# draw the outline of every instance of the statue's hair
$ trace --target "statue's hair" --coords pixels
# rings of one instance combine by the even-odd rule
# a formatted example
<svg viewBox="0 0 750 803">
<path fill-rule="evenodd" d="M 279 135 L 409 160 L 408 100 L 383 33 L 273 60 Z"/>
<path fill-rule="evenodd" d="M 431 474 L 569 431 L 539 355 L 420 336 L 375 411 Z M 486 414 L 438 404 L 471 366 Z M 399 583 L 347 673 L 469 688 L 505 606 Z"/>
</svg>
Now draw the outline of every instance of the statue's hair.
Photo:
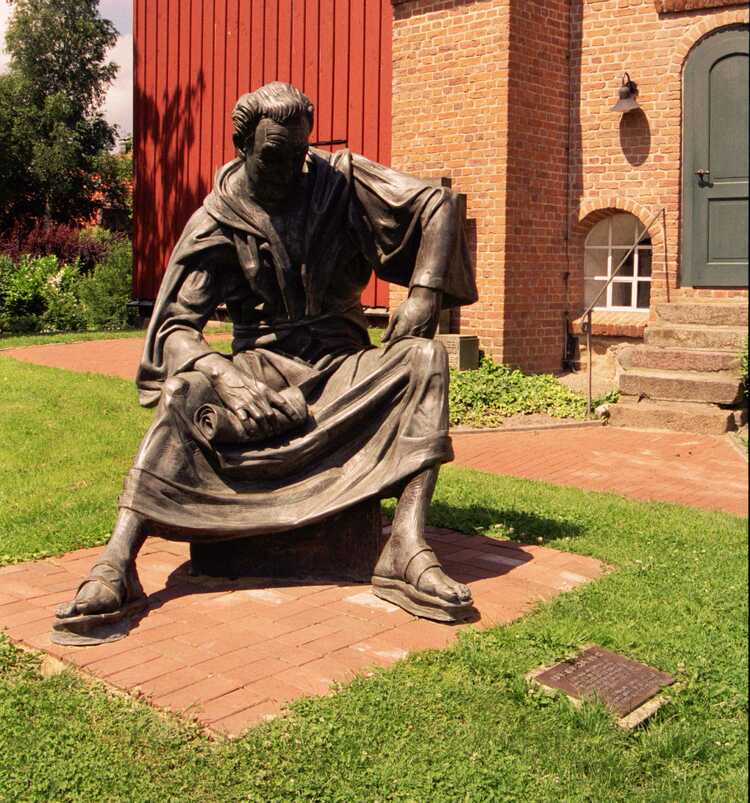
<svg viewBox="0 0 750 803">
<path fill-rule="evenodd" d="M 252 144 L 256 128 L 261 119 L 269 118 L 278 123 L 286 123 L 297 118 L 306 119 L 312 129 L 314 114 L 314 106 L 304 94 L 290 84 L 275 81 L 264 85 L 253 92 L 242 95 L 237 101 L 232 112 L 233 132 L 233 142 L 238 149 L 243 150 Z"/>
</svg>

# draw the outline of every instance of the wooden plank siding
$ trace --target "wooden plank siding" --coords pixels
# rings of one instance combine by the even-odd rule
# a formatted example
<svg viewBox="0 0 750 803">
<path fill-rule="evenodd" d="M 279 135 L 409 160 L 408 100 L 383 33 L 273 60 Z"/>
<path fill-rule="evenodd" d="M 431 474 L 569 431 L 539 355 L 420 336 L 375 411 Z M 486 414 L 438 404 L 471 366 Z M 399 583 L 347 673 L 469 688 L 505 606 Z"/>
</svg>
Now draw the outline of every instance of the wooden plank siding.
<svg viewBox="0 0 750 803">
<path fill-rule="evenodd" d="M 236 155 L 231 140 L 230 112 L 238 96 L 272 80 L 289 81 L 302 89 L 316 105 L 316 122 L 310 139 L 314 142 L 340 140 L 344 143 L 326 146 L 330 151 L 345 147 L 388 165 L 391 154 L 391 0 L 134 0 L 134 94 L 135 214 L 133 295 L 138 301 L 151 301 L 155 298 L 167 261 L 186 221 L 211 188 L 215 170 Z M 387 284 L 373 279 L 361 298 L 366 307 L 388 307 Z"/>
</svg>

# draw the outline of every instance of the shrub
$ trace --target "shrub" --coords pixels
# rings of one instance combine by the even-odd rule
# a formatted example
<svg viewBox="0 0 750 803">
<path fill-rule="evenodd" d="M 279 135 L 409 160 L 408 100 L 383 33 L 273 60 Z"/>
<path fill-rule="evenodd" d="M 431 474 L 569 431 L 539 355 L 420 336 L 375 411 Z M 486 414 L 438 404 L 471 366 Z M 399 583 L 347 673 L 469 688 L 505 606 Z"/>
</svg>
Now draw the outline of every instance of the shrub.
<svg viewBox="0 0 750 803">
<path fill-rule="evenodd" d="M 78 289 L 79 296 L 84 306 L 86 319 L 89 326 L 96 329 L 111 330 L 127 328 L 129 317 L 128 303 L 131 298 L 132 264 L 132 247 L 128 240 L 117 240 L 106 257 L 96 265 L 93 271 L 81 279 Z"/>
<path fill-rule="evenodd" d="M 59 270 L 58 259 L 54 256 L 35 258 L 23 256 L 17 265 L 4 269 L 2 296 L 0 303 L 4 321 L 4 329 L 15 332 L 35 331 L 41 327 L 40 317 L 45 311 L 47 306 L 45 294 L 47 282 Z"/>
<path fill-rule="evenodd" d="M 43 330 L 48 332 L 65 331 L 77 331 L 86 328 L 86 319 L 78 297 L 77 290 L 80 279 L 80 271 L 78 261 L 68 265 L 60 265 L 58 258 L 53 255 L 41 257 L 23 256 L 17 264 L 6 258 L 0 258 L 0 330 L 15 333 L 25 333 Z"/>
<path fill-rule="evenodd" d="M 564 418 L 584 418 L 586 414 L 586 400 L 563 385 L 554 377 L 548 374 L 528 375 L 504 365 L 495 364 L 491 359 L 483 357 L 478 370 L 452 373 L 450 389 L 450 421 L 451 425 L 490 426 L 500 424 L 503 418 L 512 415 L 538 413 Z"/>
<path fill-rule="evenodd" d="M 78 289 L 80 281 L 80 271 L 78 262 L 68 265 L 64 265 L 53 275 L 48 278 L 43 291 L 46 308 L 41 318 L 41 329 L 46 332 L 59 332 L 80 331 L 86 329 L 87 323 L 83 308 L 78 295 Z"/>
<path fill-rule="evenodd" d="M 740 361 L 740 371 L 743 384 L 746 395 L 750 389 L 748 385 L 748 339 L 746 338 L 740 351 L 739 357 Z"/>
<path fill-rule="evenodd" d="M 0 238 L 0 255 L 5 255 L 17 263 L 24 255 L 37 256 L 56 256 L 61 263 L 70 263 L 77 262 L 84 272 L 90 271 L 96 263 L 104 259 L 113 246 L 116 237 L 110 233 L 97 230 L 80 229 L 72 226 L 36 221 L 30 228 L 17 224 Z"/>
</svg>

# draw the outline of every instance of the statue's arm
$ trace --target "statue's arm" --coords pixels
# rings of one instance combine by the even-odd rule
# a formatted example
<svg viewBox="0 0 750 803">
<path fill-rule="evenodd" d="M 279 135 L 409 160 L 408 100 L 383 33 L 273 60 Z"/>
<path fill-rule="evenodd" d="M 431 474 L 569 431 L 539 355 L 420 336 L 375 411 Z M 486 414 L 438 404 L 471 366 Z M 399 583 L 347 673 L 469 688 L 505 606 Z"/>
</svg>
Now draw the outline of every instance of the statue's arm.
<svg viewBox="0 0 750 803">
<path fill-rule="evenodd" d="M 413 271 L 410 278 L 408 298 L 392 314 L 383 337 L 384 342 L 405 335 L 433 338 L 436 333 L 441 309 L 442 292 L 450 262 L 460 233 L 458 229 L 459 219 L 455 195 L 444 189 L 429 216 L 424 209 L 420 215 L 427 220 L 420 220 L 421 237 Z"/>
<path fill-rule="evenodd" d="M 226 407 L 239 417 L 249 431 L 269 436 L 283 429 L 285 419 L 276 415 L 274 411 L 279 409 L 286 417 L 287 425 L 301 422 L 307 416 L 306 407 L 298 409 L 285 397 L 271 389 L 260 380 L 238 370 L 227 356 L 212 349 L 202 334 L 205 325 L 224 298 L 226 288 L 238 274 L 235 252 L 231 248 L 221 247 L 198 255 L 179 288 L 164 324 L 167 331 L 164 341 L 164 354 L 170 375 L 187 371 L 197 371 L 207 378 Z"/>
<path fill-rule="evenodd" d="M 464 267 L 456 262 L 456 253 L 464 241 L 457 196 L 446 188 L 432 186 L 423 181 L 354 155 L 352 162 L 353 182 L 355 193 L 354 223 L 365 252 L 379 277 L 409 287 L 408 300 L 394 313 L 384 336 L 385 341 L 405 334 L 432 338 L 437 328 L 444 288 L 451 285 L 452 274 Z M 358 216 L 367 221 L 365 226 L 357 226 Z"/>
<path fill-rule="evenodd" d="M 206 342 L 203 332 L 206 324 L 214 314 L 217 306 L 223 301 L 222 290 L 222 264 L 229 254 L 222 254 L 222 248 L 195 255 L 185 273 L 184 278 L 164 312 L 163 319 L 157 335 L 161 340 L 168 375 L 193 370 L 199 360 L 209 355 L 220 355 Z"/>
</svg>

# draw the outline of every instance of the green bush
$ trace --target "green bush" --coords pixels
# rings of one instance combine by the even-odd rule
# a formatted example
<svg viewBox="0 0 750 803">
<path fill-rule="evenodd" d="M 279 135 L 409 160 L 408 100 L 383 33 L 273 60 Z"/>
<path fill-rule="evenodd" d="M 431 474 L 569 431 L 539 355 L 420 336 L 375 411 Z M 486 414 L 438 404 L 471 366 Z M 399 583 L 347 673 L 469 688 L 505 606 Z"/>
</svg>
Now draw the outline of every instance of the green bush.
<svg viewBox="0 0 750 803">
<path fill-rule="evenodd" d="M 748 339 L 746 338 L 740 351 L 739 357 L 740 359 L 740 372 L 746 395 L 750 389 L 748 382 Z"/>
<path fill-rule="evenodd" d="M 477 371 L 452 372 L 450 390 L 450 424 L 455 425 L 482 426 L 486 427 L 501 424 L 503 418 L 516 414 L 545 414 L 553 417 L 583 419 L 586 414 L 586 400 L 560 383 L 556 378 L 549 374 L 527 375 L 503 365 L 496 364 L 490 359 L 484 356 Z"/>
<path fill-rule="evenodd" d="M 53 256 L 35 257 L 23 256 L 17 264 L 3 260 L 2 272 L 3 274 L 0 301 L 0 328 L 12 332 L 28 332 L 39 331 L 43 325 L 42 317 L 48 307 L 47 296 L 55 290 L 48 287 L 48 282 L 60 271 L 57 257 Z"/>
<path fill-rule="evenodd" d="M 99 261 L 90 272 L 86 273 L 79 258 L 65 265 L 54 255 L 32 257 L 25 255 L 14 261 L 11 257 L 0 255 L 0 331 L 12 333 L 51 332 L 67 332 L 94 329 L 114 330 L 126 328 L 128 323 L 128 304 L 131 292 L 132 250 L 129 242 L 104 231 L 92 231 L 86 234 L 94 242 L 107 245 L 104 258 Z"/>
<path fill-rule="evenodd" d="M 128 303 L 131 298 L 132 264 L 132 245 L 127 239 L 113 242 L 111 250 L 103 260 L 97 264 L 91 273 L 81 278 L 78 288 L 78 293 L 84 308 L 86 320 L 90 328 L 105 330 L 115 330 L 127 328 L 129 317 Z"/>
</svg>

